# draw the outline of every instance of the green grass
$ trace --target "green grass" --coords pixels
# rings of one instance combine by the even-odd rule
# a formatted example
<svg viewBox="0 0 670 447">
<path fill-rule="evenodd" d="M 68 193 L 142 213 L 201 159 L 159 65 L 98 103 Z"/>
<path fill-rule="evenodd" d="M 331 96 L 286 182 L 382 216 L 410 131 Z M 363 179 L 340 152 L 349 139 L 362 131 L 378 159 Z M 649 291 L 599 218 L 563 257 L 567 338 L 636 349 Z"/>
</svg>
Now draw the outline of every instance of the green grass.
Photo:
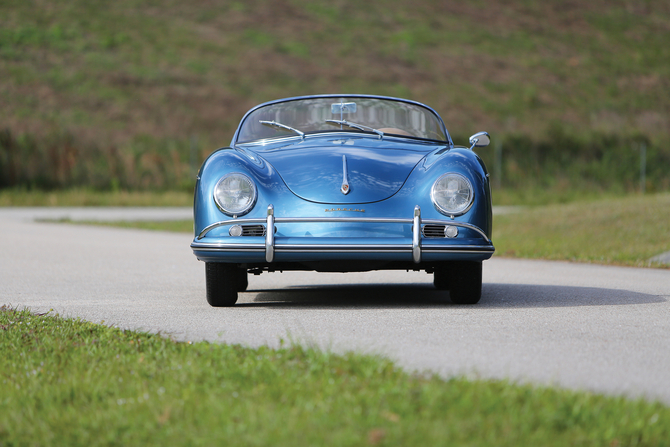
<svg viewBox="0 0 670 447">
<path fill-rule="evenodd" d="M 185 232 L 193 233 L 193 220 L 180 220 L 158 221 L 94 221 L 82 220 L 76 221 L 65 218 L 53 220 L 51 219 L 40 219 L 39 222 L 57 223 L 83 225 L 89 225 L 110 227 L 138 229 L 158 231 Z"/>
<path fill-rule="evenodd" d="M 199 445 L 386 445 L 515 446 L 524 445 L 559 446 L 664 446 L 670 438 L 670 408 L 658 403 L 490 380 L 443 379 L 427 374 L 408 374 L 386 359 L 351 353 L 340 355 L 298 346 L 247 348 L 235 345 L 177 342 L 165 336 L 121 330 L 98 324 L 51 315 L 36 315 L 4 307 L 0 308 L 0 381 L 0 445 L 49 445 L 90 446 L 134 445 L 152 446 Z"/>
<path fill-rule="evenodd" d="M 98 191 L 85 188 L 47 191 L 29 190 L 18 188 L 0 189 L 0 206 L 134 206 L 193 206 L 193 192 L 171 191 Z"/>
<path fill-rule="evenodd" d="M 649 266 L 648 258 L 670 250 L 670 193 L 645 196 L 632 196 L 616 199 L 612 198 L 598 201 L 534 207 L 515 214 L 495 216 L 493 239 L 498 256 L 559 260 L 633 266 Z"/>
</svg>

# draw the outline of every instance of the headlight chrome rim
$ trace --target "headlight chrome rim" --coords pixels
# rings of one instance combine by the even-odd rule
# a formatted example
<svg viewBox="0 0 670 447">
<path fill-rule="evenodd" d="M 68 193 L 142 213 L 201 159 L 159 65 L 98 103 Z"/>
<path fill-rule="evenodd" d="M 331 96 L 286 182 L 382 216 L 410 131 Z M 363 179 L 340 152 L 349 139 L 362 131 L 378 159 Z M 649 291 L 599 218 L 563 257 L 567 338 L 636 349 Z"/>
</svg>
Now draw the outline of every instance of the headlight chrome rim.
<svg viewBox="0 0 670 447">
<path fill-rule="evenodd" d="M 235 218 L 246 214 L 254 208 L 257 198 L 257 190 L 255 182 L 247 175 L 239 172 L 233 172 L 225 175 L 218 181 L 214 188 L 213 195 L 214 200 L 221 212 Z M 219 188 L 223 188 L 224 182 L 230 181 L 234 176 L 246 184 L 251 191 L 251 195 L 244 205 L 237 208 L 233 208 L 226 204 L 222 203 L 222 198 L 219 196 L 224 192 Z"/>
<path fill-rule="evenodd" d="M 431 199 L 434 205 L 440 213 L 450 216 L 458 216 L 464 214 L 470 210 L 474 201 L 474 190 L 469 179 L 462 174 L 451 172 L 442 175 L 435 181 L 431 189 Z M 463 182 L 467 187 L 467 196 L 465 200 L 461 200 L 462 204 L 454 207 L 450 209 L 445 203 L 440 203 L 438 196 L 437 198 L 439 185 L 443 183 L 448 178 L 453 178 L 453 181 Z M 462 192 L 464 188 L 458 188 L 457 193 L 462 196 Z"/>
</svg>

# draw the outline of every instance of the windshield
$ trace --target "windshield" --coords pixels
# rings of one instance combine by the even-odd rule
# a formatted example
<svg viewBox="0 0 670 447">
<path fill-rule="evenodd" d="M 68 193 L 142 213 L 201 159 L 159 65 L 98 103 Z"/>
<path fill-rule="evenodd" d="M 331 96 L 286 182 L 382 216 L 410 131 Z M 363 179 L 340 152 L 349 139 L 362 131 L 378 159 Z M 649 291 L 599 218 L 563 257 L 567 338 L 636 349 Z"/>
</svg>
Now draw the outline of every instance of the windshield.
<svg viewBox="0 0 670 447">
<path fill-rule="evenodd" d="M 327 131 L 370 132 L 380 135 L 397 135 L 443 141 L 447 141 L 446 131 L 441 120 L 433 111 L 417 104 L 388 99 L 360 97 L 320 97 L 286 101 L 267 105 L 251 112 L 242 123 L 237 136 L 238 143 L 277 137 L 293 136 Z"/>
</svg>

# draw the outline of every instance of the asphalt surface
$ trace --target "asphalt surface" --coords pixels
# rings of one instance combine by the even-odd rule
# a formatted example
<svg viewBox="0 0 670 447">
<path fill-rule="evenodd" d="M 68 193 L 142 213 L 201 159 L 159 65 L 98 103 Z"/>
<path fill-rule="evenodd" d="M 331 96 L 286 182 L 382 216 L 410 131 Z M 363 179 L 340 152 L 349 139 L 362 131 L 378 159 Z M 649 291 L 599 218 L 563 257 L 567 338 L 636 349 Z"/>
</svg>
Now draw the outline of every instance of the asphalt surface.
<svg viewBox="0 0 670 447">
<path fill-rule="evenodd" d="M 250 278 L 250 285 L 234 308 L 214 309 L 206 304 L 204 287 L 204 265 L 190 253 L 191 235 L 51 223 L 32 222 L 34 217 L 51 218 L 69 217 L 57 209 L 40 209 L 41 216 L 15 209 L 0 209 L 0 304 L 81 317 L 96 322 L 166 334 L 181 340 L 206 340 L 256 346 L 264 344 L 278 347 L 280 339 L 314 345 L 337 352 L 352 350 L 385 355 L 409 370 L 430 370 L 445 376 L 464 374 L 475 377 L 502 378 L 660 400 L 670 405 L 670 271 L 496 258 L 485 262 L 482 301 L 476 306 L 454 306 L 432 287 L 430 275 L 418 272 L 383 272 L 335 274 L 293 272 L 266 274 Z M 44 211 L 59 217 L 44 217 Z"/>
</svg>

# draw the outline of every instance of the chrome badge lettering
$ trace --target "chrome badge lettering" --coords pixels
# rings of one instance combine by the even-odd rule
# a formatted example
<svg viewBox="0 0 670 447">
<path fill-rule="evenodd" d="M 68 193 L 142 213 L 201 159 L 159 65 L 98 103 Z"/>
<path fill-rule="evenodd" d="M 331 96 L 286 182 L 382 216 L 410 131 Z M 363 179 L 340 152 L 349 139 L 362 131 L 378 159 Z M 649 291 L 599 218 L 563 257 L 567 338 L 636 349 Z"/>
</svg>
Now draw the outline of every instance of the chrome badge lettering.
<svg viewBox="0 0 670 447">
<path fill-rule="evenodd" d="M 365 210 L 364 209 L 344 208 L 331 208 L 329 209 L 325 209 L 325 212 L 346 211 L 353 212 L 365 212 Z"/>
</svg>

